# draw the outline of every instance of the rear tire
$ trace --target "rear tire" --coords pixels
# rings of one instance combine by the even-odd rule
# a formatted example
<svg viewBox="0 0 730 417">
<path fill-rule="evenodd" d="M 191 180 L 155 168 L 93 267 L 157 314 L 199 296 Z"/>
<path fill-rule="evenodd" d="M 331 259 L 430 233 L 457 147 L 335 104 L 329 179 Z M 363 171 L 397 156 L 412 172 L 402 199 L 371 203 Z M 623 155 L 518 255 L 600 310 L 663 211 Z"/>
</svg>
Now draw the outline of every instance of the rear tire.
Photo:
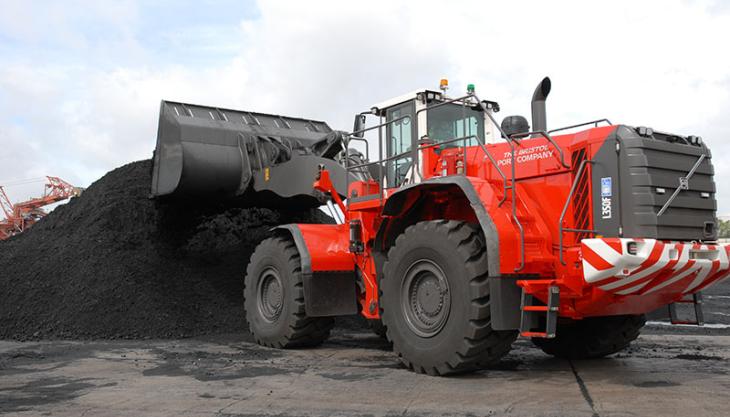
<svg viewBox="0 0 730 417">
<path fill-rule="evenodd" d="M 305 312 L 303 284 L 300 255 L 293 241 L 286 237 L 272 237 L 261 242 L 252 255 L 246 274 L 243 293 L 246 318 L 249 328 L 257 343 L 265 346 L 281 348 L 303 347 L 319 345 L 328 337 L 335 320 L 330 317 L 308 317 Z"/>
<path fill-rule="evenodd" d="M 508 353 L 517 335 L 517 331 L 496 331 L 491 328 L 489 287 L 487 263 L 487 248 L 482 232 L 477 226 L 458 221 L 439 220 L 421 222 L 408 228 L 397 240 L 389 252 L 380 284 L 381 317 L 388 337 L 404 365 L 420 373 L 440 375 L 468 372 L 496 362 Z"/>
<path fill-rule="evenodd" d="M 641 328 L 645 325 L 645 315 L 624 315 L 620 316 L 590 317 L 580 320 L 574 320 L 558 323 L 556 337 L 551 339 L 539 338 L 532 338 L 533 343 L 547 354 L 566 359 L 586 359 L 603 357 L 621 351 L 639 336 Z"/>
</svg>

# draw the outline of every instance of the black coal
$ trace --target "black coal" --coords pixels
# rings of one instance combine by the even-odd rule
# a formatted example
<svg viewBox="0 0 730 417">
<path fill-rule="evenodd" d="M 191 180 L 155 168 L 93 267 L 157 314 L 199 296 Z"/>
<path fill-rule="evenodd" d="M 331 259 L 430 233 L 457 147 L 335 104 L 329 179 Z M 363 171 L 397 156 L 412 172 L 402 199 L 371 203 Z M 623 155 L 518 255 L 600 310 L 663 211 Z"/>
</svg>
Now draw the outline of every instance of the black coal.
<svg viewBox="0 0 730 417">
<path fill-rule="evenodd" d="M 273 225 L 292 222 L 327 222 L 332 220 L 318 210 L 294 211 L 278 211 L 187 204 L 164 204 L 148 199 L 151 162 L 147 160 L 128 164 L 110 172 L 90 186 L 81 196 L 58 208 L 25 233 L 0 243 L 0 339 L 67 338 L 173 338 L 215 333 L 241 332 L 246 329 L 242 304 L 242 283 L 245 267 L 256 244 L 268 234 Z"/>
</svg>

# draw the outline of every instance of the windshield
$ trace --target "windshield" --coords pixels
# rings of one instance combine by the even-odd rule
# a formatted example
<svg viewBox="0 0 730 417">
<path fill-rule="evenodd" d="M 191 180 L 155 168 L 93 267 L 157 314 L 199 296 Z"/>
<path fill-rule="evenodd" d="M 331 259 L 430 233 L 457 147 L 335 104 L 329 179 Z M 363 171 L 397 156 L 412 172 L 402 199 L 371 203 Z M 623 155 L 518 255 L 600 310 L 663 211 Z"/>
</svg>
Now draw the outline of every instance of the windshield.
<svg viewBox="0 0 730 417">
<path fill-rule="evenodd" d="M 441 143 L 450 139 L 459 138 L 470 136 L 477 136 L 484 141 L 484 118 L 482 112 L 457 104 L 448 104 L 428 110 L 427 122 L 429 138 L 437 143 Z M 464 146 L 464 141 L 455 141 L 443 146 L 446 147 L 453 147 Z M 466 146 L 473 146 L 478 144 L 477 138 L 471 138 L 466 141 Z"/>
</svg>

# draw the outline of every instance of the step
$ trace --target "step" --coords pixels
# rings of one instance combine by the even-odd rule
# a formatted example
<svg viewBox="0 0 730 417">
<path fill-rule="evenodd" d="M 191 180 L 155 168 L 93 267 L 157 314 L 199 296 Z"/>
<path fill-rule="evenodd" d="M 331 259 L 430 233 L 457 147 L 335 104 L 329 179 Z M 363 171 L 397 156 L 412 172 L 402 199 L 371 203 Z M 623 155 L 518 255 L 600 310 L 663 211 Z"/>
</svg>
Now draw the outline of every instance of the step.
<svg viewBox="0 0 730 417">
<path fill-rule="evenodd" d="M 671 324 L 688 325 L 693 325 L 700 326 L 704 325 L 704 320 L 702 308 L 702 296 L 700 292 L 692 294 L 690 299 L 683 298 L 668 305 L 670 320 Z M 680 320 L 677 315 L 676 304 L 694 304 L 694 311 L 695 319 L 694 321 L 688 320 Z"/>
<path fill-rule="evenodd" d="M 522 337 L 539 338 L 552 338 L 556 337 L 556 334 L 552 333 L 553 334 L 549 334 L 545 332 L 522 332 L 521 335 Z"/>
<path fill-rule="evenodd" d="M 522 311 L 534 311 L 539 312 L 558 311 L 558 307 L 553 307 L 537 305 L 532 305 L 534 306 L 524 306 L 522 307 Z"/>
<path fill-rule="evenodd" d="M 547 305 L 534 305 L 535 297 L 530 293 L 526 293 L 524 286 L 522 291 L 520 333 L 521 337 L 540 338 L 554 338 L 556 335 L 557 319 L 558 315 L 560 298 L 560 289 L 555 285 L 555 280 L 550 279 L 546 280 L 522 280 L 522 282 L 531 284 L 529 286 L 547 286 L 548 290 L 548 300 Z M 541 331 L 535 329 L 539 321 L 539 317 L 534 314 L 540 314 L 544 315 L 545 329 Z"/>
</svg>

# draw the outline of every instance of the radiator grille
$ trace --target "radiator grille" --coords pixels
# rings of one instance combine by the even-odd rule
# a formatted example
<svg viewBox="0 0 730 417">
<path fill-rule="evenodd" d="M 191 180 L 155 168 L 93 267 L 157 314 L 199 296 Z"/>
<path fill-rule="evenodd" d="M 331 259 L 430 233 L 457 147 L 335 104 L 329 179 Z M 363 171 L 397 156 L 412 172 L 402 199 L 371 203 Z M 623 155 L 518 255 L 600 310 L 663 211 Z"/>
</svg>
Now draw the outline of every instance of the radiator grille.
<svg viewBox="0 0 730 417">
<path fill-rule="evenodd" d="M 586 166 L 577 182 L 575 193 L 572 200 L 573 209 L 574 225 L 575 229 L 582 229 L 587 230 L 591 229 L 590 208 L 590 166 Z M 576 175 L 582 161 L 586 160 L 587 153 L 585 147 L 572 153 L 571 160 L 571 165 L 573 168 L 573 175 Z M 576 241 L 580 242 L 580 240 L 591 237 L 589 232 L 578 232 L 576 235 Z"/>
</svg>

